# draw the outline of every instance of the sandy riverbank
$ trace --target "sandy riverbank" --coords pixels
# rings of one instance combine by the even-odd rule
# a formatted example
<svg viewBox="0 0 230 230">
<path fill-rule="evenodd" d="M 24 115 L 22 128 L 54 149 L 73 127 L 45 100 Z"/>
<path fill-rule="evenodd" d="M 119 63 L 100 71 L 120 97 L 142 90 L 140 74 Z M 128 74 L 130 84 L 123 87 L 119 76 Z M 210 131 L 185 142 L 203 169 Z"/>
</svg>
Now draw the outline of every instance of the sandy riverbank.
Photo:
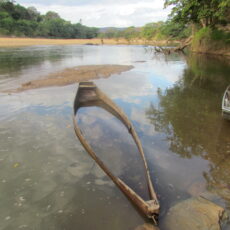
<svg viewBox="0 0 230 230">
<path fill-rule="evenodd" d="M 18 88 L 4 91 L 4 92 L 9 93 L 16 93 L 32 89 L 47 87 L 56 86 L 62 86 L 72 84 L 76 82 L 85 81 L 102 78 L 107 78 L 114 74 L 119 74 L 123 72 L 127 71 L 133 68 L 133 66 L 131 65 L 89 65 L 87 66 L 78 66 L 74 68 L 68 68 L 62 71 L 50 74 L 39 79 L 32 81 L 27 82 L 23 84 Z"/>
<path fill-rule="evenodd" d="M 167 45 L 167 41 L 147 41 L 149 42 L 140 39 L 136 39 L 129 42 L 127 40 L 123 39 L 116 40 L 114 39 L 103 39 L 103 42 L 102 40 L 98 38 L 90 39 L 54 39 L 34 38 L 22 38 L 0 37 L 0 47 L 19 47 L 23 46 L 42 45 L 85 45 L 83 44 L 99 45 L 103 44 L 108 45 L 130 45 L 128 44 L 137 45 Z"/>
</svg>

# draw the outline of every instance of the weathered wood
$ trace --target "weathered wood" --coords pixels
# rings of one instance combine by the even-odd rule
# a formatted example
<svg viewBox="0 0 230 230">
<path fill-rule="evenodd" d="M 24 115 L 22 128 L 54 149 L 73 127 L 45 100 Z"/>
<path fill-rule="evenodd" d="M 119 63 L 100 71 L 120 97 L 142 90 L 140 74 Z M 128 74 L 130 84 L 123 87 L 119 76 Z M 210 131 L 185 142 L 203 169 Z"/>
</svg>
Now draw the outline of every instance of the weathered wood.
<svg viewBox="0 0 230 230">
<path fill-rule="evenodd" d="M 192 41 L 192 37 L 190 37 L 184 41 L 180 46 L 171 48 L 165 47 L 164 48 L 160 46 L 156 47 L 155 48 L 155 52 L 159 53 L 160 52 L 166 54 L 164 55 L 168 55 L 174 52 L 183 52 L 186 47 L 190 45 Z"/>
<path fill-rule="evenodd" d="M 152 219 L 156 224 L 156 217 L 158 216 L 160 207 L 153 185 L 151 181 L 149 169 L 147 163 L 141 143 L 135 130 L 132 124 L 122 110 L 110 99 L 101 91 L 97 87 L 93 82 L 80 82 L 78 90 L 75 98 L 74 105 L 74 113 L 73 120 L 75 132 L 78 138 L 83 146 L 89 154 L 96 162 L 101 168 L 112 180 L 129 199 L 148 217 Z M 82 134 L 82 133 L 77 123 L 76 118 L 79 108 L 84 107 L 89 107 L 91 106 L 97 106 L 101 107 L 112 114 L 120 120 L 126 127 L 133 138 L 139 151 L 142 158 L 145 169 L 146 176 L 150 198 L 150 201 L 145 201 L 120 179 L 112 174 L 111 172 L 103 162 L 97 156 Z"/>
</svg>

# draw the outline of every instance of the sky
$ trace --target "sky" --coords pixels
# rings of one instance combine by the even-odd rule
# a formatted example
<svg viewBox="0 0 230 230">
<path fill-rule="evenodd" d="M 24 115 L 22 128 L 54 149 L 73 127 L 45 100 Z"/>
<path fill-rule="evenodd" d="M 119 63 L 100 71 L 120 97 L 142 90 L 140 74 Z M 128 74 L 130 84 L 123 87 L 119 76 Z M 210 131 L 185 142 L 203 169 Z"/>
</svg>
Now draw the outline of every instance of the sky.
<svg viewBox="0 0 230 230">
<path fill-rule="evenodd" d="M 61 17 L 73 23 L 77 23 L 81 19 L 83 24 L 88 26 L 103 27 L 119 27 L 138 26 L 142 26 L 150 22 L 156 22 L 162 20 L 166 20 L 169 13 L 171 9 L 163 9 L 164 0 L 16 0 L 16 2 L 26 7 L 32 6 L 36 7 L 39 12 L 43 14 L 49 11 L 54 11 L 58 13 Z"/>
</svg>

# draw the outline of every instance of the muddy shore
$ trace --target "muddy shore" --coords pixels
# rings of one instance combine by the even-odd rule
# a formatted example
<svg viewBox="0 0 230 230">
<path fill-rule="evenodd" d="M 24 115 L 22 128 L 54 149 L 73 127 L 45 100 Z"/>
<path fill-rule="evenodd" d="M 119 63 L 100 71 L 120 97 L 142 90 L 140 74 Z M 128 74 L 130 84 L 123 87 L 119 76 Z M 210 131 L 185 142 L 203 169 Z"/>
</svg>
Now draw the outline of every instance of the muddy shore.
<svg viewBox="0 0 230 230">
<path fill-rule="evenodd" d="M 6 90 L 3 92 L 10 93 L 16 93 L 32 89 L 47 87 L 56 86 L 63 86 L 75 83 L 76 82 L 85 81 L 102 78 L 107 78 L 114 74 L 119 74 L 123 72 L 127 71 L 133 68 L 133 66 L 131 65 L 90 65 L 86 66 L 76 66 L 78 67 L 64 69 L 63 71 L 52 73 L 39 79 L 33 81 L 29 81 L 24 83 L 19 87 L 15 89 Z"/>
</svg>

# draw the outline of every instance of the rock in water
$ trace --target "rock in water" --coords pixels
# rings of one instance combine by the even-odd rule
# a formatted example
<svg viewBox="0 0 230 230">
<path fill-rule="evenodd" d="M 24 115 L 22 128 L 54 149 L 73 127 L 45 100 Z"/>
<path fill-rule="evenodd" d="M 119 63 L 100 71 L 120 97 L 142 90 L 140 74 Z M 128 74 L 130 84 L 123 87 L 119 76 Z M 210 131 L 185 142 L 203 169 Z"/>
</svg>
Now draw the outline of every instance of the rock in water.
<svg viewBox="0 0 230 230">
<path fill-rule="evenodd" d="M 159 230 L 159 228 L 151 224 L 147 223 L 146 223 L 142 225 L 141 225 L 134 229 L 137 230 Z"/>
<path fill-rule="evenodd" d="M 162 223 L 164 229 L 171 230 L 221 230 L 220 224 L 221 220 L 223 220 L 225 216 L 224 213 L 225 213 L 223 208 L 201 197 L 194 197 L 181 202 L 170 208 L 164 219 Z"/>
</svg>

